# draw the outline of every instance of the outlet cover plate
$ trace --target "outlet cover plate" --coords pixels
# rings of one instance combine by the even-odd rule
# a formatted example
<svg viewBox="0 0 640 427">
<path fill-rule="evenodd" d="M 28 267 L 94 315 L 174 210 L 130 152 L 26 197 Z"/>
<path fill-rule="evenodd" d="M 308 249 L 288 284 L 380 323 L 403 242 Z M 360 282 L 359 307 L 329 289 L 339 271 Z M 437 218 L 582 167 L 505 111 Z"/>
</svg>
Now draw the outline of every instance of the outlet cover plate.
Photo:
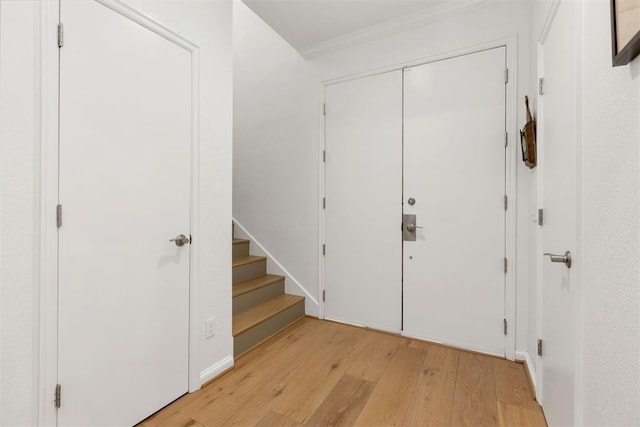
<svg viewBox="0 0 640 427">
<path fill-rule="evenodd" d="M 215 334 L 215 318 L 211 318 L 205 321 L 205 338 L 210 338 L 214 336 Z"/>
</svg>

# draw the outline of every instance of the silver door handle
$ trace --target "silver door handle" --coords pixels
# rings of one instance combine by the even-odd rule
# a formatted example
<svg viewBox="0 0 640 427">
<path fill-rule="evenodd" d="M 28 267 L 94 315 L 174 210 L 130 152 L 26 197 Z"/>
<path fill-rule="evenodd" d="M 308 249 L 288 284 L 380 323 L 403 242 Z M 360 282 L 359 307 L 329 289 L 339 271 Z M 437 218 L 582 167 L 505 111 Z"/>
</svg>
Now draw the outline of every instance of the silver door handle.
<svg viewBox="0 0 640 427">
<path fill-rule="evenodd" d="M 407 231 L 412 232 L 413 232 L 417 229 L 421 229 L 424 227 L 413 225 L 415 224 L 407 224 L 406 229 Z"/>
<path fill-rule="evenodd" d="M 176 246 L 178 246 L 180 247 L 186 244 L 189 244 L 190 242 L 190 238 L 187 237 L 183 234 L 181 234 L 174 238 L 169 240 L 171 242 L 175 242 Z"/>
<path fill-rule="evenodd" d="M 572 263 L 572 259 L 570 251 L 566 251 L 564 255 L 561 255 L 549 253 L 544 253 L 544 256 L 549 256 L 551 261 L 552 262 L 559 263 L 563 263 L 565 264 L 567 268 L 571 268 Z"/>
</svg>

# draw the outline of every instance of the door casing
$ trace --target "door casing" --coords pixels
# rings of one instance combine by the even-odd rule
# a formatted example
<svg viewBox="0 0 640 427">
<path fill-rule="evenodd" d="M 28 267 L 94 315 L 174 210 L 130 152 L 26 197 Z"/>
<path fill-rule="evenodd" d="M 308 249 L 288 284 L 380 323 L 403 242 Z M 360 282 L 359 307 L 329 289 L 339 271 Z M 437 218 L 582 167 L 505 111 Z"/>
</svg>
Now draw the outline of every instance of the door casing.
<svg viewBox="0 0 640 427">
<path fill-rule="evenodd" d="M 38 94 L 40 107 L 39 176 L 35 179 L 39 186 L 37 215 L 39 232 L 37 271 L 39 285 L 36 297 L 39 301 L 37 324 L 39 329 L 34 339 L 37 343 L 38 363 L 34 377 L 34 389 L 38 390 L 33 409 L 38 425 L 57 426 L 56 409 L 52 403 L 57 377 L 58 264 L 58 231 L 55 218 L 56 207 L 58 203 L 59 141 L 58 135 L 59 97 L 59 52 L 57 39 L 60 8 L 60 1 L 49 2 L 38 2 L 40 15 L 38 36 L 40 47 L 38 58 L 40 67 Z M 189 275 L 189 351 L 188 386 L 191 393 L 201 387 L 198 365 L 198 321 L 199 217 L 198 213 L 199 201 L 199 47 L 149 16 L 117 0 L 94 0 L 164 38 L 189 52 L 191 56 L 191 159 L 190 234 L 194 237 L 190 250 Z"/>
<path fill-rule="evenodd" d="M 416 58 L 400 64 L 395 64 L 333 79 L 329 79 L 321 82 L 319 90 L 322 95 L 320 99 L 324 100 L 325 87 L 332 84 L 401 69 L 407 67 L 425 64 L 485 50 L 504 46 L 506 50 L 506 61 L 509 72 L 508 82 L 506 86 L 506 120 L 508 136 L 508 144 L 506 148 L 506 190 L 509 201 L 509 208 L 506 215 L 506 233 L 505 252 L 509 262 L 509 266 L 506 276 L 505 303 L 505 316 L 508 323 L 508 327 L 505 344 L 505 357 L 509 360 L 515 360 L 515 336 L 516 322 L 515 318 L 516 304 L 516 288 L 517 260 L 516 256 L 517 198 L 517 145 L 519 141 L 517 110 L 518 65 L 518 37 L 513 37 L 469 46 L 443 53 Z M 324 110 L 321 104 L 319 109 L 320 119 L 322 126 L 318 146 L 320 174 L 318 196 L 320 246 L 325 240 L 325 222 L 324 211 L 322 202 L 325 195 L 325 165 L 323 161 L 323 153 L 325 149 Z M 320 247 L 319 254 L 319 284 L 318 295 L 322 295 L 325 288 L 325 261 Z M 320 297 L 320 318 L 325 319 L 324 303 Z"/>
</svg>

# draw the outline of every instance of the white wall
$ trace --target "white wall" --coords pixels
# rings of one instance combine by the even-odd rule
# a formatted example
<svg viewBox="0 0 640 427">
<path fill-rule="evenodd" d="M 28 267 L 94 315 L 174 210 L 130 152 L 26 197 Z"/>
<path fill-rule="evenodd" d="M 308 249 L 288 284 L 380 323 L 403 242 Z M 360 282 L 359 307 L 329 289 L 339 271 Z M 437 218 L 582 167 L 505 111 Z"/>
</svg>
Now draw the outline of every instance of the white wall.
<svg viewBox="0 0 640 427">
<path fill-rule="evenodd" d="M 0 269 L 0 426 L 31 425 L 35 423 L 37 388 L 35 374 L 38 361 L 37 344 L 38 293 L 37 268 L 38 258 L 36 241 L 39 231 L 36 225 L 40 214 L 35 200 L 39 200 L 36 184 L 39 180 L 39 116 L 37 106 L 39 93 L 37 56 L 39 47 L 37 37 L 40 1 L 3 1 L 0 5 L 0 241 L 1 248 Z M 231 331 L 231 217 L 232 105 L 231 4 L 229 0 L 207 1 L 186 0 L 146 1 L 128 0 L 129 4 L 156 18 L 199 46 L 201 55 L 200 190 L 199 287 L 199 369 L 210 376 L 219 362 L 230 362 L 233 350 Z M 204 340 L 204 319 L 216 316 L 216 336 L 210 340 Z"/>
<path fill-rule="evenodd" d="M 25 1 L 19 2 L 3 1 L 0 5 L 0 425 L 31 425 L 35 398 L 37 394 L 34 370 L 37 348 L 37 335 L 34 330 L 37 320 L 37 275 L 34 269 L 37 255 L 37 225 L 35 195 L 37 176 L 38 130 L 35 112 L 37 99 L 36 86 L 37 34 L 35 30 L 37 8 L 35 2 Z"/>
<path fill-rule="evenodd" d="M 515 36 L 518 36 L 518 74 L 517 79 L 518 125 L 524 124 L 524 95 L 529 93 L 529 43 L 530 31 L 529 6 L 527 2 L 506 2 L 438 21 L 413 29 L 310 59 L 321 80 L 328 80 L 408 62 L 423 57 L 436 55 Z M 531 222 L 530 211 L 530 186 L 533 174 L 519 161 L 517 167 L 517 182 L 518 202 L 516 207 L 518 216 L 517 231 L 517 284 L 516 295 L 517 301 L 516 350 L 527 352 L 529 287 L 536 285 L 529 275 L 529 262 L 528 255 L 535 240 L 531 240 L 531 230 L 535 230 L 535 224 Z M 519 145 L 519 135 L 511 135 L 511 143 Z"/>
<path fill-rule="evenodd" d="M 289 274 L 286 284 L 286 292 L 306 296 L 306 314 L 319 315 L 318 306 L 312 299 L 318 298 L 318 258 L 319 250 L 318 227 L 318 136 L 320 121 L 318 84 L 309 65 L 294 49 L 240 1 L 234 1 L 234 134 L 233 163 L 234 167 L 233 210 L 234 219 L 256 239 Z M 281 272 L 271 261 L 268 266 L 270 272 Z M 257 245 L 252 244 L 252 253 L 261 253 Z M 243 231 L 238 227 L 235 233 L 240 236 Z"/>
<path fill-rule="evenodd" d="M 593 425 L 640 425 L 640 127 L 640 57 L 628 66 L 612 68 L 611 60 L 609 0 L 584 1 L 583 13 L 582 86 L 582 195 L 582 284 L 582 364 L 579 374 L 579 386 L 577 423 Z"/>
</svg>

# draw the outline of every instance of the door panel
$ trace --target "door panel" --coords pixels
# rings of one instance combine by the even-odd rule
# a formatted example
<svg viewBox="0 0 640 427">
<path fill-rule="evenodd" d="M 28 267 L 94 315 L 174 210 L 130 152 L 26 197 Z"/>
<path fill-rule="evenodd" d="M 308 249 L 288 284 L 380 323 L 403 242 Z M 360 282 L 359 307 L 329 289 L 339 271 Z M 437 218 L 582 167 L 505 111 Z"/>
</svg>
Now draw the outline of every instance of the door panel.
<svg viewBox="0 0 640 427">
<path fill-rule="evenodd" d="M 562 1 L 542 48 L 543 56 L 544 95 L 539 99 L 544 112 L 540 144 L 541 153 L 540 162 L 542 177 L 542 207 L 544 211 L 544 225 L 540 228 L 542 248 L 539 255 L 541 264 L 540 297 L 540 337 L 543 341 L 543 355 L 540 359 L 541 400 L 549 425 L 574 425 L 574 338 L 575 334 L 573 301 L 576 283 L 573 274 L 575 268 L 569 269 L 562 263 L 551 263 L 549 257 L 541 256 L 544 252 L 562 254 L 569 249 L 575 256 L 576 228 L 576 90 L 575 84 L 576 68 L 574 56 L 566 53 L 575 50 L 575 37 L 574 6 L 572 2 Z"/>
<path fill-rule="evenodd" d="M 326 180 L 325 241 L 326 245 L 325 268 L 325 287 L 326 291 L 325 318 L 387 331 L 399 332 L 401 325 L 401 252 L 402 120 L 402 75 L 401 70 L 332 85 L 326 87 Z"/>
<path fill-rule="evenodd" d="M 504 258 L 505 254 L 505 84 L 504 77 L 506 48 L 502 47 L 405 69 L 404 81 L 404 213 L 416 215 L 415 241 L 405 241 L 403 255 L 403 334 L 483 352 L 504 356 L 505 342 L 503 327 L 505 296 Z M 410 198 L 415 199 L 415 204 L 408 203 Z"/>
<path fill-rule="evenodd" d="M 95 1 L 62 1 L 60 18 L 65 27 L 65 45 L 60 51 L 60 202 L 63 207 L 63 222 L 59 235 L 59 377 L 63 392 L 63 403 L 58 413 L 59 425 L 132 425 L 188 391 L 189 244 L 179 247 L 168 241 L 180 233 L 189 235 L 191 125 L 191 53 Z"/>
</svg>

